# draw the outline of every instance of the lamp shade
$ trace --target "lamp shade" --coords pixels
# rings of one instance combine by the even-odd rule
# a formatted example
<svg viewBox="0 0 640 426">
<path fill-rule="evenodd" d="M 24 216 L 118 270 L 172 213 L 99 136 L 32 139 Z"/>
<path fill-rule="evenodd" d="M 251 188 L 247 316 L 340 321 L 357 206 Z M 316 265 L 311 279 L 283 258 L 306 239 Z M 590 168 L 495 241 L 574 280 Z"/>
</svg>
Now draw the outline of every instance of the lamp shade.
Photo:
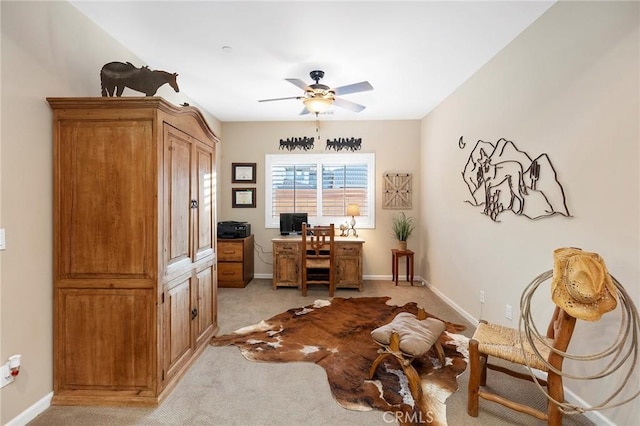
<svg viewBox="0 0 640 426">
<path fill-rule="evenodd" d="M 332 104 L 333 100 L 332 98 L 316 97 L 311 97 L 303 99 L 303 104 L 305 105 L 306 109 L 313 113 L 318 113 L 326 111 Z"/>
<path fill-rule="evenodd" d="M 360 215 L 359 206 L 358 204 L 348 204 L 346 212 L 347 216 L 358 216 Z"/>
</svg>

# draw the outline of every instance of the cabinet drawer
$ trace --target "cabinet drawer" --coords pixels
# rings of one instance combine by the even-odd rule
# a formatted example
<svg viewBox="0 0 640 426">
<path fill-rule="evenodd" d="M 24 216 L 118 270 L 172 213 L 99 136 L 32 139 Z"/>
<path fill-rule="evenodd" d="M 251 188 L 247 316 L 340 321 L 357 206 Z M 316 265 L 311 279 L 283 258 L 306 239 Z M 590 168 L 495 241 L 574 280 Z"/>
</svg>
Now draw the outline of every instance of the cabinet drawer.
<svg viewBox="0 0 640 426">
<path fill-rule="evenodd" d="M 218 242 L 218 261 L 237 261 L 241 262 L 243 259 L 243 245 L 241 244 L 229 242 Z"/>
<path fill-rule="evenodd" d="M 300 243 L 296 243 L 292 242 L 290 243 L 278 243 L 274 245 L 274 251 L 278 253 L 298 253 L 300 250 Z"/>
<path fill-rule="evenodd" d="M 336 255 L 339 256 L 358 256 L 360 253 L 360 245 L 358 244 L 346 244 L 340 243 L 342 244 L 336 244 Z"/>
<path fill-rule="evenodd" d="M 243 281 L 243 263 L 218 263 L 218 280 L 223 282 L 232 281 Z"/>
</svg>

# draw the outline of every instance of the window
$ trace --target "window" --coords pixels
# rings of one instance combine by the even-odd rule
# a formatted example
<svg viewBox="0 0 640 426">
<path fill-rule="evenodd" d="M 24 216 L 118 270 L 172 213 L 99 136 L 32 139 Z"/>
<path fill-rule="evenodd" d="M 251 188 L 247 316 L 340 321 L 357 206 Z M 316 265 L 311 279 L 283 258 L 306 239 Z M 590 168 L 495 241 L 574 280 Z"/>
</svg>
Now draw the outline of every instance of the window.
<svg viewBox="0 0 640 426">
<path fill-rule="evenodd" d="M 360 211 L 357 221 L 357 228 L 374 228 L 375 195 L 375 154 L 270 154 L 265 157 L 265 224 L 266 228 L 279 228 L 279 214 L 285 212 L 295 212 L 308 213 L 310 225 L 326 225 L 332 222 L 338 226 L 347 220 L 346 210 L 348 204 L 358 204 Z"/>
</svg>

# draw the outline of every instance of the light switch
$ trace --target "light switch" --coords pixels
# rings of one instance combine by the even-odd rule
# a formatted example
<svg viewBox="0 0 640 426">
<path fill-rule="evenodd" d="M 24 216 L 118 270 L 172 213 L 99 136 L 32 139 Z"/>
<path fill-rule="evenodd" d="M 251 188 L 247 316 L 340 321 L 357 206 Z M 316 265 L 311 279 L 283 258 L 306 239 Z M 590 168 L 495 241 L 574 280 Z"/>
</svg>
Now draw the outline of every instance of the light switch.
<svg viewBox="0 0 640 426">
<path fill-rule="evenodd" d="M 0 229 L 0 250 L 4 250 L 6 249 L 5 240 L 5 229 Z"/>
</svg>

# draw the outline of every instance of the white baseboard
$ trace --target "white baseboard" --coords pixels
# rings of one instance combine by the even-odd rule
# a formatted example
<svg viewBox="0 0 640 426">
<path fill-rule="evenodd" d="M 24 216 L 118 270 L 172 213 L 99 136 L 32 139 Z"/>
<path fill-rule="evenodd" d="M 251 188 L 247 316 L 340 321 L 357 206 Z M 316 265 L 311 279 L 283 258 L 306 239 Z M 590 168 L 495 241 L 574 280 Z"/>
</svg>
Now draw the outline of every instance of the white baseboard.
<svg viewBox="0 0 640 426">
<path fill-rule="evenodd" d="M 256 273 L 255 275 L 254 273 L 254 278 L 259 279 L 273 279 L 273 274 L 269 274 L 265 273 L 260 274 Z"/>
<path fill-rule="evenodd" d="M 50 407 L 52 398 L 53 396 L 53 392 L 51 392 L 42 398 L 13 419 L 6 423 L 6 426 L 25 426 L 34 419 L 40 414 Z"/>
<path fill-rule="evenodd" d="M 427 287 L 446 303 L 448 305 L 470 322 L 472 324 L 476 326 L 479 324 L 479 321 L 449 298 L 442 293 L 435 287 L 431 284 L 429 282 L 425 281 Z"/>
<path fill-rule="evenodd" d="M 363 281 L 372 280 L 392 281 L 391 275 L 364 275 L 363 277 Z M 266 279 L 273 280 L 273 274 L 265 273 L 256 273 L 253 278 L 260 279 Z M 425 281 L 421 276 L 416 276 L 413 283 L 418 282 L 425 287 Z"/>
</svg>

